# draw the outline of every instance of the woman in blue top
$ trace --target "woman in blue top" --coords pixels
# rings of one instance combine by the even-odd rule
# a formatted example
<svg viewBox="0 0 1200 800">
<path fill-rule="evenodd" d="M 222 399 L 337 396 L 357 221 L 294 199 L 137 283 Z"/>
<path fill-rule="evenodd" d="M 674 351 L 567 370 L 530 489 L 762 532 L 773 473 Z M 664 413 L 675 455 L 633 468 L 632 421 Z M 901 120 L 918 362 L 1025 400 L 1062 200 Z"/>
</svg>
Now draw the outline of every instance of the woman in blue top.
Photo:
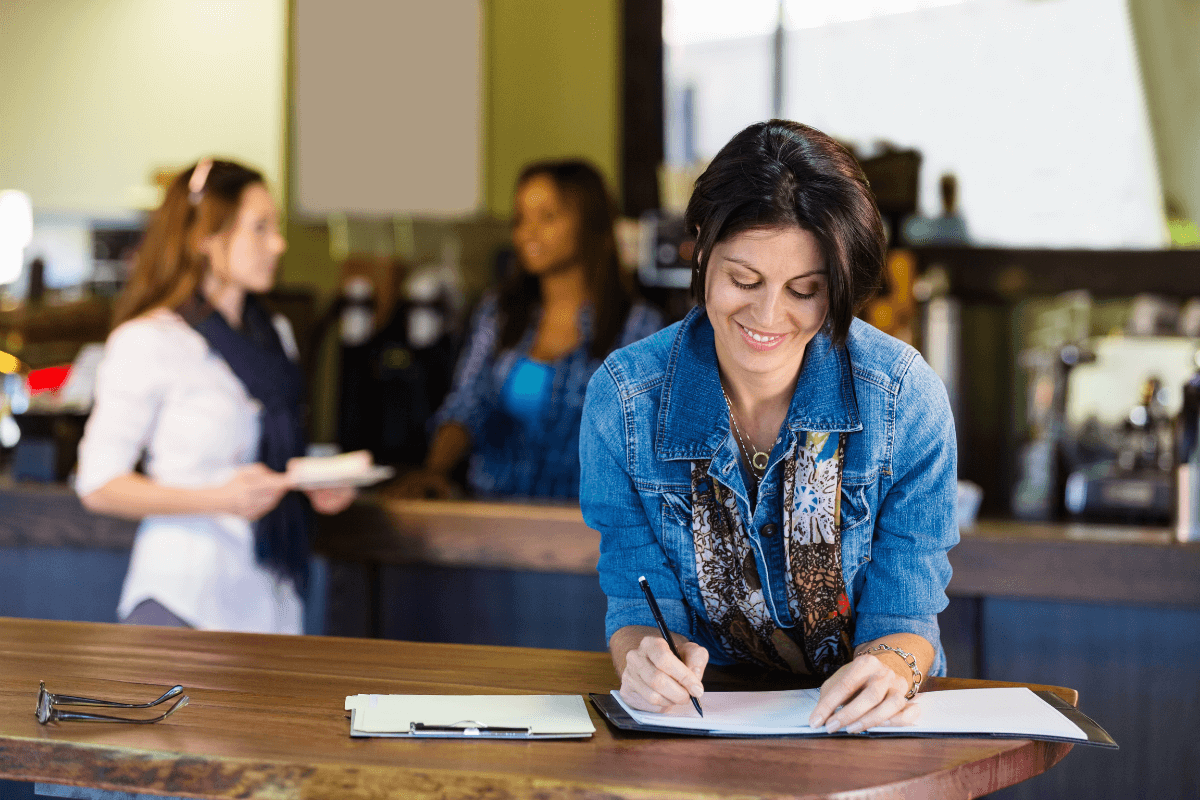
<svg viewBox="0 0 1200 800">
<path fill-rule="evenodd" d="M 583 399 L 588 381 L 608 353 L 657 331 L 662 325 L 660 314 L 636 300 L 626 275 L 620 270 L 614 233 L 615 207 L 598 172 L 583 160 L 537 162 L 525 168 L 519 177 L 514 204 L 513 239 L 518 267 L 497 292 L 484 298 L 472 319 L 468 341 L 459 361 L 451 392 L 433 420 L 436 427 L 424 468 L 403 479 L 397 491 L 408 496 L 446 497 L 451 493 L 450 472 L 469 453 L 468 487 L 475 495 L 577 499 L 579 483 L 578 436 Z"/>
<path fill-rule="evenodd" d="M 587 523 L 601 533 L 600 580 L 608 599 L 606 626 L 623 698 L 638 709 L 659 710 L 700 697 L 706 664 L 748 663 L 810 675 L 822 692 L 810 724 L 857 731 L 877 724 L 911 725 L 920 709 L 909 702 L 925 674 L 945 674 L 936 616 L 945 606 L 949 548 L 957 542 L 955 433 L 944 386 L 916 351 L 853 316 L 879 286 L 886 248 L 880 217 L 865 178 L 853 157 L 830 137 L 798 123 L 776 120 L 751 126 L 730 140 L 698 180 L 686 214 L 687 226 L 698 234 L 691 292 L 699 305 L 683 321 L 609 357 L 588 386 L 580 443 L 582 510 Z M 683 660 L 674 657 L 660 635 L 637 583 L 645 575 L 657 597 Z"/>
</svg>

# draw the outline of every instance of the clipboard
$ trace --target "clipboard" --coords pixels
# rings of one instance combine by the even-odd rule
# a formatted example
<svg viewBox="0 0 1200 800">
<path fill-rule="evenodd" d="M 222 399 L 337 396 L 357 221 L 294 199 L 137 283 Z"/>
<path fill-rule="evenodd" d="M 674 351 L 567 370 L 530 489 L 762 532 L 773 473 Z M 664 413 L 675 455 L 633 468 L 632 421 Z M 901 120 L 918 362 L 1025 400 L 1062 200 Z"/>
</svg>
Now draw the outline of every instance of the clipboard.
<svg viewBox="0 0 1200 800">
<path fill-rule="evenodd" d="M 588 738 L 596 731 L 581 695 L 379 695 L 361 694 L 346 697 L 345 710 L 350 711 L 350 737 L 377 737 L 447 739 L 543 739 Z"/>
<path fill-rule="evenodd" d="M 928 727 L 876 728 L 853 734 L 842 731 L 832 733 L 810 728 L 805 724 L 775 727 L 769 732 L 752 730 L 752 725 L 741 729 L 733 728 L 709 727 L 703 721 L 693 721 L 693 728 L 636 720 L 614 693 L 589 695 L 592 704 L 615 729 L 631 732 L 727 738 L 818 738 L 835 737 L 858 738 L 956 738 L 1033 739 L 1118 749 L 1118 745 L 1106 731 L 1093 720 L 1052 692 L 1016 688 L 998 690 L 1010 693 L 1027 692 L 1043 701 L 1048 712 L 1067 720 L 1078 733 L 1071 736 L 1058 735 L 1033 723 L 1022 730 L 994 730 L 986 715 L 961 719 L 954 729 L 935 730 Z M 746 695 L 805 695 L 814 702 L 820 690 L 813 689 L 791 692 L 753 692 Z M 996 689 L 963 689 L 929 693 L 918 697 L 967 692 L 996 692 Z M 715 696 L 735 693 L 707 692 L 704 699 L 707 719 Z M 809 705 L 799 716 L 805 720 L 812 709 Z M 665 716 L 635 712 L 644 718 Z"/>
</svg>

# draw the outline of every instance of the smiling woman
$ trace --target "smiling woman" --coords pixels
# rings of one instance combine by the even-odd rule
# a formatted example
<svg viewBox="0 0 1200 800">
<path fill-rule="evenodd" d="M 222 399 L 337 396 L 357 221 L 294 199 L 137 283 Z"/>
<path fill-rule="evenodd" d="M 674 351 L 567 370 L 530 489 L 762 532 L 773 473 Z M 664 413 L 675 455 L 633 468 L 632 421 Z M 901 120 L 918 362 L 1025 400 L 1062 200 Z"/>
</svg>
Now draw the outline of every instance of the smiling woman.
<svg viewBox="0 0 1200 800">
<path fill-rule="evenodd" d="M 909 725 L 919 712 L 911 700 L 925 674 L 945 674 L 936 616 L 947 604 L 948 549 L 957 542 L 955 437 L 945 389 L 916 351 L 853 316 L 878 288 L 885 247 L 880 217 L 863 174 L 850 154 L 827 135 L 798 123 L 775 120 L 750 126 L 725 146 L 696 183 L 685 220 L 697 236 L 691 289 L 698 306 L 682 322 L 610 356 L 588 386 L 580 442 L 584 520 L 601 534 L 600 579 L 608 600 L 606 628 L 624 699 L 639 709 L 663 709 L 702 695 L 705 665 L 748 663 L 806 675 L 823 690 L 810 724 L 857 731 L 876 724 Z M 637 584 L 642 575 L 652 584 L 680 653 L 674 657 L 657 630 Z"/>
</svg>

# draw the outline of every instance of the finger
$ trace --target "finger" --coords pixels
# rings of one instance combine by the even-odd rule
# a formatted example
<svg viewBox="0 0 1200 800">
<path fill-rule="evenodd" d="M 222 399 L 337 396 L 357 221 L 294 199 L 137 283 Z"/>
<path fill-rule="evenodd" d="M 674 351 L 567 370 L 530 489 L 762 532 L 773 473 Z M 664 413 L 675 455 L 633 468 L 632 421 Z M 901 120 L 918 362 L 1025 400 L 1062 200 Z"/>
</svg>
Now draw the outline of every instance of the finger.
<svg viewBox="0 0 1200 800">
<path fill-rule="evenodd" d="M 703 693 L 703 686 L 696 672 L 672 653 L 665 640 L 648 638 L 651 643 L 642 650 L 659 673 L 681 687 L 686 692 L 685 696 L 677 698 L 674 702 L 687 702 L 689 696 L 700 697 Z M 652 684 L 657 689 L 660 683 L 656 682 Z"/>
<path fill-rule="evenodd" d="M 886 724 L 890 719 L 902 713 L 907 702 L 902 693 L 895 687 L 888 687 L 885 691 L 884 699 L 872 708 L 866 710 L 856 719 L 847 718 L 843 725 L 847 732 L 854 733 L 874 727 Z M 839 712 L 837 716 L 841 716 L 843 712 Z"/>
<path fill-rule="evenodd" d="M 882 724 L 897 727 L 914 725 L 919 719 L 922 711 L 920 704 L 909 701 L 905 705 L 900 711 Z"/>
<path fill-rule="evenodd" d="M 651 662 L 647 661 L 642 668 L 635 671 L 636 679 L 644 689 L 643 693 L 645 697 L 658 705 L 665 706 L 688 703 L 692 695 L 687 687 L 676 678 L 660 670 Z"/>
<path fill-rule="evenodd" d="M 667 655 L 661 656 L 655 644 L 646 645 L 650 651 L 642 650 L 632 651 L 627 659 L 627 668 L 631 668 L 641 685 L 645 687 L 647 698 L 655 701 L 660 705 L 672 705 L 688 703 L 694 689 L 702 692 L 702 686 L 693 672 L 672 656 L 662 640 L 658 640 Z M 673 671 L 668 672 L 663 669 L 664 665 Z"/>
<path fill-rule="evenodd" d="M 642 697 L 640 693 L 629 684 L 623 682 L 620 690 L 620 694 L 623 700 L 631 707 L 638 710 L 656 712 L 661 710 L 661 707 L 655 706 Z"/>
<path fill-rule="evenodd" d="M 291 481 L 281 473 L 267 473 L 244 476 L 244 485 L 248 491 L 259 493 L 272 493 L 277 492 L 282 494 L 291 488 Z"/>
<path fill-rule="evenodd" d="M 877 724 L 889 718 L 901 709 L 905 701 L 897 683 L 892 676 L 879 675 L 872 678 L 859 692 L 855 697 L 832 715 L 826 725 L 826 730 L 831 732 L 843 727 L 852 733 L 867 727 L 866 723 Z"/>
<path fill-rule="evenodd" d="M 709 658 L 709 653 L 707 649 L 693 642 L 689 642 L 678 648 L 682 657 L 684 664 L 696 675 L 698 679 L 702 680 Z M 701 691 L 704 689 L 701 684 Z"/>
<path fill-rule="evenodd" d="M 678 684 L 674 684 L 674 691 L 683 696 L 678 700 L 673 700 L 654 685 L 654 681 L 660 676 L 666 678 L 660 673 L 654 670 L 649 677 L 639 669 L 639 665 L 636 661 L 632 663 L 627 661 L 626 673 L 622 677 L 622 694 L 626 697 L 626 690 L 640 705 L 634 706 L 644 710 L 661 711 L 667 707 L 686 701 L 687 695 Z"/>
<path fill-rule="evenodd" d="M 819 700 L 809 720 L 810 727 L 819 728 L 826 724 L 838 707 L 843 705 L 853 697 L 869 679 L 871 672 L 870 667 L 864 659 L 855 659 L 839 669 L 821 685 Z"/>
</svg>

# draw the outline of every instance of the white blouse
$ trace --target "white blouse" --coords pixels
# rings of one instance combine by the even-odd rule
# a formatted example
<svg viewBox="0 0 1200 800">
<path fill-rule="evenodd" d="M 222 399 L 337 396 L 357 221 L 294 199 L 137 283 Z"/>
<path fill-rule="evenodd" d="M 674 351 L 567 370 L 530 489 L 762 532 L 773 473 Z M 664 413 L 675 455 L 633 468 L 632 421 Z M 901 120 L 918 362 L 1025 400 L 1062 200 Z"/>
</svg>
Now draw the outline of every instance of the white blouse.
<svg viewBox="0 0 1200 800">
<path fill-rule="evenodd" d="M 174 312 L 160 309 L 119 325 L 109 336 L 97 374 L 96 399 L 80 447 L 75 490 L 84 497 L 113 479 L 132 472 L 144 453 L 143 469 L 148 477 L 167 487 L 219 486 L 229 480 L 237 468 L 257 461 L 261 405 L 250 396 L 221 356 L 209 349 L 206 339 Z M 279 633 L 302 633 L 303 604 L 289 579 L 279 578 L 256 562 L 251 522 L 231 514 L 149 516 L 139 526 L 117 611 L 122 619 L 148 598 L 157 601 L 181 619 L 200 629 Z M 275 320 L 290 356 L 295 357 L 294 338 L 282 317 Z"/>
</svg>

